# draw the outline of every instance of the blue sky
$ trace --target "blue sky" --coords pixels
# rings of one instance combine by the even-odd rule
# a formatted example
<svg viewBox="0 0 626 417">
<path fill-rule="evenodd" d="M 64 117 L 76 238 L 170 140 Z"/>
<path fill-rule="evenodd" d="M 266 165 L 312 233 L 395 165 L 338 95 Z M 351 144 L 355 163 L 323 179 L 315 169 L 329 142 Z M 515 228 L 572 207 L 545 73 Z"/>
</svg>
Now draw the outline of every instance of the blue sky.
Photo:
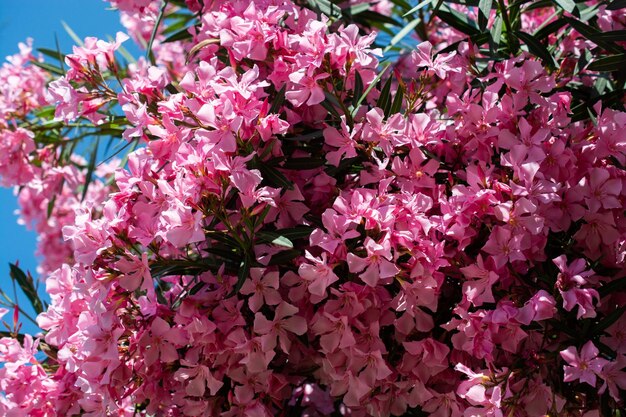
<svg viewBox="0 0 626 417">
<path fill-rule="evenodd" d="M 100 0 L 34 0 L 8 1 L 0 0 L 0 58 L 4 62 L 6 56 L 14 54 L 18 51 L 17 44 L 29 37 L 33 38 L 35 47 L 55 49 L 55 33 L 58 37 L 62 52 L 71 52 L 72 40 L 63 28 L 61 21 L 65 21 L 79 37 L 94 36 L 106 39 L 108 34 L 114 36 L 116 32 L 123 29 L 119 22 L 117 11 L 107 10 L 110 4 Z M 36 246 L 36 237 L 34 233 L 17 224 L 17 218 L 14 213 L 17 208 L 16 199 L 11 189 L 0 188 L 0 263 L 0 285 L 8 294 L 12 294 L 8 263 L 19 260 L 22 269 L 31 271 L 35 277 L 37 262 L 34 254 Z M 37 329 L 24 320 L 24 331 L 33 332 Z M 21 307 L 29 304 L 19 297 Z M 4 319 L 10 323 L 10 314 Z"/>
</svg>

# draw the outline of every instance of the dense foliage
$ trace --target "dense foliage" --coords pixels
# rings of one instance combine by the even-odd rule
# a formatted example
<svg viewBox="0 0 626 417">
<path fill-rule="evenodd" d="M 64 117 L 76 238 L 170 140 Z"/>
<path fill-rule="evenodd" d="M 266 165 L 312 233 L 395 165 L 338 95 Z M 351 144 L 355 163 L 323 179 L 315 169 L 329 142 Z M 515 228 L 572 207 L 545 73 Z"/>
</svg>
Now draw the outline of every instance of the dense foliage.
<svg viewBox="0 0 626 417">
<path fill-rule="evenodd" d="M 36 318 L 2 292 L 5 314 L 14 311 L 0 341 L 0 414 L 7 416 L 493 416 L 623 416 L 626 387 L 626 110 L 626 5 L 624 1 L 525 0 L 332 2 L 328 0 L 180 1 L 112 0 L 128 33 L 106 40 L 74 38 L 77 44 L 67 56 L 56 48 L 34 50 L 30 40 L 0 68 L 0 178 L 3 186 L 16 187 L 22 223 L 38 232 L 39 275 L 46 281 L 46 296 L 41 299 L 35 278 L 12 263 L 9 275 L 31 302 Z M 20 319 L 32 319 L 43 331 L 38 337 L 21 333 Z M 129 37 L 147 51 L 136 61 L 122 45 Z"/>
</svg>

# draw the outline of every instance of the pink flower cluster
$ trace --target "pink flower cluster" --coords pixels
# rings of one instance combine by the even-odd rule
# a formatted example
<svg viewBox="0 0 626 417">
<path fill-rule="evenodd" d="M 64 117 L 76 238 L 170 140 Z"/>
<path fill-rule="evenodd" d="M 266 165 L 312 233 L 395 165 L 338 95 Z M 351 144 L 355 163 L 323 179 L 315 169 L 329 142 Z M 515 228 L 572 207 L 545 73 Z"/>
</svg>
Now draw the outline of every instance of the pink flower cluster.
<svg viewBox="0 0 626 417">
<path fill-rule="evenodd" d="M 378 80 L 380 50 L 373 47 L 376 33 L 363 35 L 355 24 L 337 27 L 311 11 L 286 1 L 186 1 L 187 8 L 201 17 L 189 40 L 167 43 L 158 35 L 156 66 L 143 59 L 123 69 L 114 56 L 127 35 L 110 42 L 89 38 L 66 57 L 67 73 L 54 81 L 32 64 L 29 46 L 0 70 L 0 150 L 2 184 L 18 186 L 22 220 L 38 230 L 49 307 L 37 317 L 42 337 L 0 338 L 0 414 L 10 416 L 325 416 L 400 416 L 412 411 L 437 417 L 490 416 L 598 415 L 601 400 L 622 407 L 626 385 L 626 317 L 623 313 L 626 246 L 626 113 L 596 105 L 596 119 L 571 122 L 571 94 L 554 89 L 572 75 L 551 72 L 527 53 L 492 63 L 477 77 L 473 65 L 477 51 L 465 42 L 456 52 L 435 54 L 439 36 L 450 44 L 462 38 L 454 29 L 437 20 L 434 35 L 397 63 L 393 94 L 375 86 L 362 101 L 363 90 Z M 100 165 L 87 189 L 89 162 L 72 153 L 73 136 L 50 138 L 40 132 L 42 124 L 110 126 L 120 119 L 119 140 L 138 145 L 125 164 Z M 159 21 L 153 1 L 112 1 L 129 19 Z M 550 14 L 533 13 L 523 23 L 532 29 Z M 568 54 L 589 47 L 573 36 Z M 390 102 L 399 90 L 405 91 L 398 108 Z M 607 27 L 623 29 L 625 25 L 605 17 Z M 135 32 L 133 39 L 149 39 L 150 33 Z"/>
</svg>

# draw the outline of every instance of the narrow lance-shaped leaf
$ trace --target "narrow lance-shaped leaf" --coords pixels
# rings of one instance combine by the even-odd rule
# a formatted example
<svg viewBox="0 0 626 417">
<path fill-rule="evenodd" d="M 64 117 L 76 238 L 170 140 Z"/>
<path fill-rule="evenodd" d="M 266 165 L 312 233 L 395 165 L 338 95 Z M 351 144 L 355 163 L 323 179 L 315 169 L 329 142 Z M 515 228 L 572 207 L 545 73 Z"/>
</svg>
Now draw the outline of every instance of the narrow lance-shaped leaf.
<svg viewBox="0 0 626 417">
<path fill-rule="evenodd" d="M 254 165 L 256 165 L 261 173 L 262 177 L 273 186 L 289 189 L 293 189 L 293 185 L 291 181 L 286 178 L 276 167 L 270 165 L 256 159 Z"/>
<path fill-rule="evenodd" d="M 384 114 L 388 116 L 388 111 L 391 106 L 391 89 L 392 77 L 389 77 L 385 83 L 380 93 L 380 95 L 377 101 L 376 106 L 382 109 Z"/>
<path fill-rule="evenodd" d="M 81 198 L 81 203 L 85 199 L 89 186 L 92 180 L 94 169 L 95 171 L 98 150 L 99 140 L 99 136 L 95 142 L 94 146 L 91 153 L 86 175 L 85 178 L 85 182 Z"/>
<path fill-rule="evenodd" d="M 624 51 L 620 46 L 612 42 L 607 41 L 601 38 L 601 32 L 597 29 L 582 22 L 574 18 L 568 17 L 563 18 L 578 32 L 584 37 L 592 41 L 602 48 L 610 52 L 620 53 Z"/>
<path fill-rule="evenodd" d="M 80 46 L 83 46 L 84 44 L 82 40 L 71 28 L 66 22 L 62 21 L 61 22 L 61 23 L 64 29 L 76 44 Z"/>
<path fill-rule="evenodd" d="M 248 254 L 246 254 L 240 265 L 240 268 L 237 275 L 238 278 L 236 283 L 231 292 L 227 297 L 233 296 L 239 292 L 243 285 L 246 279 L 248 279 L 250 271 L 250 259 Z"/>
<path fill-rule="evenodd" d="M 278 113 L 282 106 L 285 100 L 286 84 L 279 90 L 279 91 L 273 101 L 269 111 L 269 114 L 274 114 Z"/>
<path fill-rule="evenodd" d="M 356 69 L 354 77 L 355 77 L 354 83 L 353 98 L 352 102 L 353 106 L 356 106 L 357 101 L 361 96 L 362 95 L 364 86 L 363 85 L 363 81 L 358 71 Z"/>
<path fill-rule="evenodd" d="M 259 239 L 259 240 L 279 246 L 285 247 L 291 249 L 294 247 L 293 242 L 288 238 L 284 236 L 279 232 L 259 232 L 254 235 Z"/>
<path fill-rule="evenodd" d="M 191 39 L 192 37 L 191 33 L 189 32 L 189 28 L 185 28 L 172 34 L 162 41 L 164 43 L 168 43 L 183 40 Z"/>
<path fill-rule="evenodd" d="M 576 9 L 576 3 L 572 0 L 553 0 L 553 4 L 554 3 L 558 5 L 565 10 L 570 13 L 574 13 Z"/>
<path fill-rule="evenodd" d="M 386 52 L 393 48 L 393 47 L 403 39 L 411 32 L 415 29 L 416 26 L 420 23 L 421 19 L 417 18 L 410 22 L 399 31 L 397 33 L 391 40 L 387 46 L 384 51 Z"/>
<path fill-rule="evenodd" d="M 606 7 L 607 10 L 619 10 L 625 8 L 626 8 L 626 0 L 614 0 L 610 2 Z"/>
<path fill-rule="evenodd" d="M 599 58 L 588 65 L 587 69 L 593 71 L 607 72 L 618 71 L 626 71 L 626 54 L 620 54 L 616 55 Z"/>
<path fill-rule="evenodd" d="M 399 85 L 392 105 L 389 114 L 394 115 L 392 114 L 396 114 L 400 112 L 402 107 L 404 94 L 404 87 L 401 85 Z"/>
<path fill-rule="evenodd" d="M 32 60 L 31 64 L 43 69 L 51 73 L 62 76 L 65 74 L 62 68 L 58 67 L 55 66 L 48 63 L 36 61 Z"/>
<path fill-rule="evenodd" d="M 342 17 L 342 12 L 340 8 L 329 0 L 308 0 L 307 2 L 311 7 L 314 10 L 325 15 L 334 19 Z"/>
<path fill-rule="evenodd" d="M 10 269 L 10 275 L 13 280 L 17 282 L 19 286 L 29 300 L 34 309 L 37 314 L 43 313 L 43 304 L 40 299 L 35 286 L 32 276 L 25 274 L 16 264 L 9 263 Z"/>
<path fill-rule="evenodd" d="M 146 53 L 147 57 L 154 66 L 156 63 L 154 55 L 152 51 L 152 47 L 161 22 L 164 16 L 166 7 L 167 7 L 169 0 L 163 0 L 162 6 L 161 6 L 159 14 L 153 28 L 149 41 L 147 45 Z"/>
<path fill-rule="evenodd" d="M 474 22 L 464 15 L 455 10 L 448 7 L 447 6 L 444 10 L 443 6 L 437 15 L 440 19 L 454 28 L 470 36 L 480 33 Z"/>
<path fill-rule="evenodd" d="M 544 39 L 550 35 L 557 32 L 558 30 L 567 25 L 567 21 L 562 18 L 558 18 L 560 19 L 555 20 L 535 31 L 533 35 L 536 39 L 540 41 Z"/>
<path fill-rule="evenodd" d="M 38 48 L 37 51 L 49 57 L 57 60 L 62 63 L 65 58 L 64 54 L 60 53 L 56 50 L 53 50 L 45 48 Z"/>
<path fill-rule="evenodd" d="M 615 310 L 611 312 L 602 320 L 595 326 L 593 327 L 592 332 L 594 334 L 600 334 L 618 320 L 619 320 L 626 310 L 626 306 L 622 306 L 622 307 Z"/>
<path fill-rule="evenodd" d="M 545 46 L 538 41 L 531 35 L 527 33 L 521 31 L 517 31 L 516 34 L 527 46 L 530 52 L 534 55 L 538 57 L 549 67 L 554 69 L 556 66 L 555 62 L 552 56 Z"/>
<path fill-rule="evenodd" d="M 479 8 L 479 12 L 478 21 L 480 30 L 483 31 L 486 29 L 492 6 L 492 0 L 480 0 L 478 8 Z"/>
<path fill-rule="evenodd" d="M 376 77 L 357 101 L 352 112 L 353 117 L 356 113 L 360 104 L 367 96 L 375 86 L 376 84 L 386 72 L 387 70 L 391 65 L 391 63 L 388 63 Z"/>
<path fill-rule="evenodd" d="M 403 17 L 405 17 L 417 11 L 433 2 L 435 0 L 426 0 L 419 3 L 414 7 L 403 15 Z"/>
<path fill-rule="evenodd" d="M 626 41 L 626 30 L 614 30 L 616 31 L 611 31 L 598 33 L 595 37 L 597 39 L 604 41 L 611 42 Z"/>
</svg>

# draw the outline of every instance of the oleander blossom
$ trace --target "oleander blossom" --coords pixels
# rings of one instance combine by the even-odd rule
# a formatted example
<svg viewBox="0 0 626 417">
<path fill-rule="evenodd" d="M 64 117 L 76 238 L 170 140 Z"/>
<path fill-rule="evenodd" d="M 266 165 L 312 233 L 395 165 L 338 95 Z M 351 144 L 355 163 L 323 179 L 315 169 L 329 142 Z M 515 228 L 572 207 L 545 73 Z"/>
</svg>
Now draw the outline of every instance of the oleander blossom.
<svg viewBox="0 0 626 417">
<path fill-rule="evenodd" d="M 626 113 L 617 94 L 621 75 L 611 65 L 620 60 L 626 23 L 615 1 L 542 4 L 422 2 L 418 11 L 400 1 L 181 1 L 111 0 L 127 30 L 108 41 L 90 37 L 65 56 L 35 55 L 30 39 L 0 69 L 0 184 L 15 189 L 21 223 L 38 232 L 38 278 L 11 266 L 11 276 L 36 308 L 37 335 L 24 334 L 19 321 L 29 318 L 22 306 L 1 302 L 0 375 L 0 415 L 13 416 L 391 416 L 598 416 L 624 407 L 626 395 L 626 268 L 626 136 Z M 128 63 L 124 42 L 151 47 L 146 56 Z M 376 29 L 391 30 L 396 20 L 409 23 L 413 32 L 393 30 L 392 45 Z M 35 280 L 45 281 L 46 303 L 38 299 Z M 98 160 L 105 147 L 114 157 Z"/>
</svg>

